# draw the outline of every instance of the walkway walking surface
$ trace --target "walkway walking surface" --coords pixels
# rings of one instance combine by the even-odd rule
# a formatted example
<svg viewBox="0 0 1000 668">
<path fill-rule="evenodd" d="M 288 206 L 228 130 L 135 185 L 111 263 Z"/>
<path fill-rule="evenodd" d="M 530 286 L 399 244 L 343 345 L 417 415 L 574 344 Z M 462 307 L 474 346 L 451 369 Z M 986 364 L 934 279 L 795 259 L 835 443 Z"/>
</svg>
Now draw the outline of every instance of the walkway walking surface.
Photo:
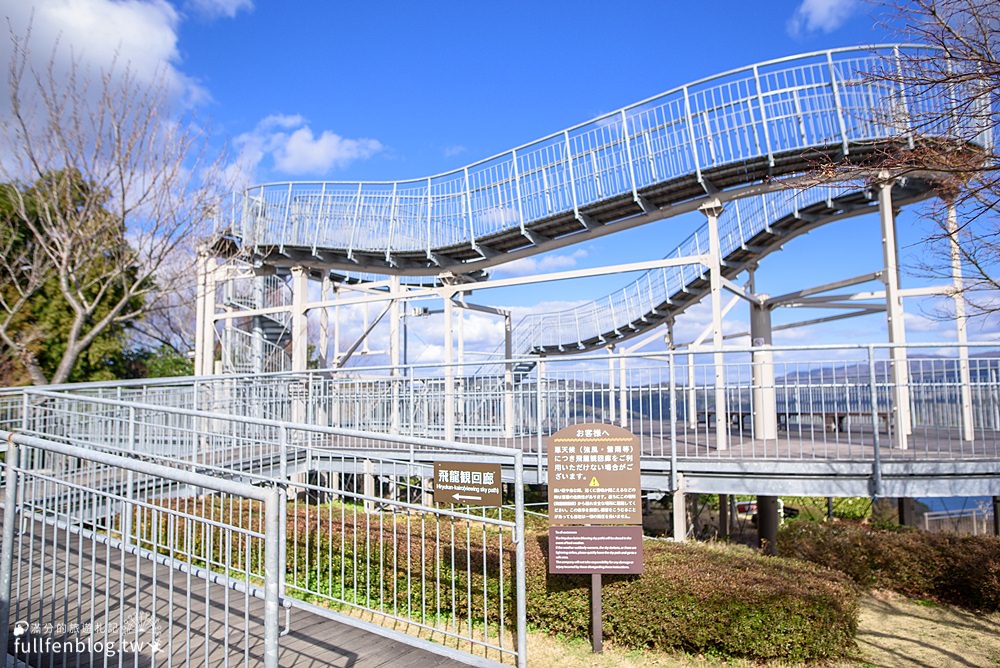
<svg viewBox="0 0 1000 668">
<path fill-rule="evenodd" d="M 31 538 L 15 545 L 8 649 L 30 666 L 190 666 L 263 665 L 263 600 L 121 551 L 100 543 L 35 522 L 25 522 L 20 529 Z M 279 638 L 279 662 L 281 666 L 309 667 L 330 666 L 346 668 L 409 667 L 456 668 L 467 664 L 394 638 L 301 609 L 291 609 L 289 630 Z M 286 617 L 284 608 L 279 613 L 283 631 Z"/>
</svg>

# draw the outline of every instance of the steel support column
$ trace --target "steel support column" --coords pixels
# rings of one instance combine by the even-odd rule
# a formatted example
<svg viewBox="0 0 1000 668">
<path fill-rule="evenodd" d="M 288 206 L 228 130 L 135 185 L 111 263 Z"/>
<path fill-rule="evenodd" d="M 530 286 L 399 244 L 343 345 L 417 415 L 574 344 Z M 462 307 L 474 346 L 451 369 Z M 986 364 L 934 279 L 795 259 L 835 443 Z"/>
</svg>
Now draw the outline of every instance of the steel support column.
<svg viewBox="0 0 1000 668">
<path fill-rule="evenodd" d="M 309 278 L 307 268 L 300 266 L 291 268 L 292 282 L 292 370 L 298 372 L 307 370 L 308 360 L 308 324 L 306 304 L 308 300 L 308 290 Z"/>
<path fill-rule="evenodd" d="M 709 267 L 712 315 L 714 381 L 716 446 L 719 451 L 728 450 L 728 416 L 726 404 L 725 374 L 724 357 L 722 350 L 723 342 L 722 315 L 722 279 L 721 275 L 722 257 L 718 225 L 718 219 L 723 209 L 722 204 L 717 200 L 701 205 L 700 210 L 708 220 L 710 268 Z"/>
<path fill-rule="evenodd" d="M 513 439 L 515 434 L 514 395 L 514 379 L 513 364 L 510 360 L 513 354 L 512 341 L 512 318 L 509 312 L 504 315 L 504 357 L 505 361 L 504 370 L 504 438 Z"/>
<path fill-rule="evenodd" d="M 399 275 L 392 275 L 390 279 L 390 295 L 391 293 L 389 346 L 392 383 L 391 387 L 390 434 L 401 434 L 401 368 L 401 330 L 402 308 L 403 301 L 400 293 L 401 285 Z"/>
<path fill-rule="evenodd" d="M 610 344 L 605 347 L 608 353 L 608 401 L 609 407 L 608 422 L 613 424 L 617 422 L 616 395 L 615 365 L 614 344 Z"/>
<path fill-rule="evenodd" d="M 778 555 L 777 540 L 779 521 L 778 497 L 773 496 L 757 496 L 757 518 L 759 547 L 766 555 Z"/>
<path fill-rule="evenodd" d="M 443 298 L 444 328 L 444 361 L 445 365 L 444 392 L 444 436 L 446 440 L 454 440 L 455 434 L 456 401 L 455 392 L 455 374 L 453 316 L 454 306 L 451 293 L 446 293 Z"/>
<path fill-rule="evenodd" d="M 885 266 L 883 276 L 886 294 L 886 309 L 890 342 L 901 346 L 906 343 L 903 306 L 899 291 L 899 273 L 895 218 L 892 206 L 892 181 L 884 171 L 880 174 L 879 193 L 879 206 L 884 262 Z M 908 382 L 907 353 L 905 347 L 893 347 L 891 351 L 891 364 L 893 383 L 893 393 L 895 437 L 894 443 L 897 448 L 905 450 L 908 446 L 908 437 L 911 432 L 911 426 Z"/>
<path fill-rule="evenodd" d="M 685 542 L 687 534 L 687 510 L 683 476 L 682 474 L 677 474 L 677 488 L 672 495 L 672 537 L 675 542 Z"/>
<path fill-rule="evenodd" d="M 196 319 L 194 373 L 197 377 L 203 375 L 203 361 L 206 345 L 205 339 L 206 325 L 206 314 L 205 307 L 206 287 L 208 252 L 203 248 L 199 248 L 197 256 L 196 269 Z"/>
<path fill-rule="evenodd" d="M 251 361 L 251 370 L 256 373 L 261 373 L 267 370 L 264 366 L 265 353 L 264 348 L 266 339 L 263 324 L 264 315 L 253 315 L 252 322 Z M 266 277 L 258 276 L 253 279 L 254 299 L 254 307 L 261 308 L 266 307 L 265 298 L 266 292 L 265 285 Z"/>
<path fill-rule="evenodd" d="M 195 371 L 196 375 L 203 376 L 212 375 L 214 371 L 215 325 L 216 297 L 216 267 L 214 259 L 208 252 L 199 252 L 198 274 L 198 288 L 196 310 L 196 324 L 197 328 L 196 337 Z"/>
<path fill-rule="evenodd" d="M 773 352 L 768 348 L 773 344 L 772 337 L 771 308 L 756 304 L 750 304 L 750 319 L 751 341 L 753 349 L 752 357 L 752 396 L 753 436 L 755 440 L 774 441 L 777 437 L 777 409 Z"/>
<path fill-rule="evenodd" d="M 686 416 L 688 428 L 695 431 L 698 429 L 697 397 L 695 356 L 693 352 L 689 352 L 687 356 L 687 385 Z"/>
<path fill-rule="evenodd" d="M 719 508 L 719 513 L 718 517 L 719 527 L 718 535 L 720 539 L 724 539 L 728 540 L 731 536 L 731 525 L 729 509 L 731 496 L 727 494 L 718 494 Z"/>
<path fill-rule="evenodd" d="M 332 366 L 332 360 L 329 349 L 330 343 L 329 328 L 330 324 L 329 311 L 328 307 L 323 306 L 319 311 L 320 319 L 319 346 L 319 355 L 322 361 L 323 367 L 328 368 Z M 332 286 L 332 282 L 327 271 L 322 278 L 321 293 L 321 299 L 325 302 L 329 300 Z"/>
<path fill-rule="evenodd" d="M 955 311 L 956 331 L 957 340 L 959 344 L 959 372 L 962 434 L 963 440 L 974 441 L 974 426 L 971 387 L 971 379 L 968 349 L 965 345 L 967 341 L 967 317 L 965 309 L 963 277 L 961 255 L 958 239 L 957 211 L 953 198 L 947 201 L 947 228 L 950 244 L 951 267 L 954 292 L 953 297 Z"/>
</svg>

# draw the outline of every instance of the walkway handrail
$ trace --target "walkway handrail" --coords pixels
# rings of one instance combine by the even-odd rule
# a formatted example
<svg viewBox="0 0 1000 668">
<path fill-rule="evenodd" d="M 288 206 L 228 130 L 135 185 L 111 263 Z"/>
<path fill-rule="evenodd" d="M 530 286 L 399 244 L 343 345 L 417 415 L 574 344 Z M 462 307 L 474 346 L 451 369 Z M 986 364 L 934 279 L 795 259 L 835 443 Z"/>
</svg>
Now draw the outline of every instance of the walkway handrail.
<svg viewBox="0 0 1000 668">
<path fill-rule="evenodd" d="M 430 261 L 440 251 L 458 247 L 480 251 L 497 235 L 518 234 L 533 240 L 532 224 L 561 215 L 584 216 L 582 209 L 623 196 L 637 199 L 643 190 L 679 179 L 694 178 L 701 184 L 710 170 L 765 159 L 771 175 L 803 170 L 801 157 L 794 161 L 778 159 L 784 154 L 801 156 L 804 149 L 821 148 L 846 152 L 863 143 L 900 137 L 900 131 L 878 118 L 899 120 L 900 108 L 925 115 L 928 110 L 901 103 L 910 93 L 863 77 L 886 63 L 884 56 L 901 50 L 916 53 L 930 48 L 916 45 L 882 45 L 828 50 L 772 60 L 701 79 L 459 169 L 419 179 L 375 182 L 288 182 L 255 186 L 245 190 L 240 220 L 233 225 L 244 247 L 254 250 L 291 246 L 310 250 L 337 249 L 351 259 L 363 251 L 391 262 L 395 253 L 424 254 Z M 966 127 L 933 127 L 923 131 L 987 144 L 975 119 L 965 119 Z"/>
</svg>

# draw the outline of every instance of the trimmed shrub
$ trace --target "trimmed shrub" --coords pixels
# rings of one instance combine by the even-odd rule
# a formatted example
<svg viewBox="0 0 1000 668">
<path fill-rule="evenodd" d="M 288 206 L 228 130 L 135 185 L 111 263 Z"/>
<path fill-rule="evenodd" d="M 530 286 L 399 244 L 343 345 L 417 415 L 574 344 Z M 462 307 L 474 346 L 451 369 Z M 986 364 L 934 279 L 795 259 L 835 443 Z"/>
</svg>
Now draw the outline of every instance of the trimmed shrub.
<svg viewBox="0 0 1000 668">
<path fill-rule="evenodd" d="M 1000 610 L 1000 540 L 987 536 L 963 536 L 929 533 L 910 529 L 886 530 L 849 522 L 824 524 L 790 523 L 779 533 L 779 549 L 783 555 L 805 560 L 843 572 L 863 587 L 889 589 L 913 598 L 926 598 L 974 610 L 991 611 Z"/>
<path fill-rule="evenodd" d="M 645 542 L 645 573 L 641 576 L 608 576 L 603 579 L 604 636 L 624 648 L 686 652 L 757 660 L 784 659 L 797 661 L 841 657 L 853 651 L 858 613 L 858 590 L 841 574 L 798 561 L 763 556 L 743 547 Z M 550 632 L 586 639 L 589 631 L 589 576 L 547 576 L 547 535 L 538 535 L 528 542 L 528 621 Z"/>
</svg>

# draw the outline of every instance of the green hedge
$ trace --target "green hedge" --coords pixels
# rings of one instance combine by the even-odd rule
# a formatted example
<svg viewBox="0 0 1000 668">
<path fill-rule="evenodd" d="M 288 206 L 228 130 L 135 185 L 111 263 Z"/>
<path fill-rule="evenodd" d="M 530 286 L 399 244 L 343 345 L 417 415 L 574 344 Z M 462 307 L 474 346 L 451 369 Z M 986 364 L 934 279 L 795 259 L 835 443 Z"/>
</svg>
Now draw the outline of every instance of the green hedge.
<svg viewBox="0 0 1000 668">
<path fill-rule="evenodd" d="M 779 550 L 784 555 L 805 560 L 843 572 L 863 587 L 889 589 L 913 598 L 931 599 L 975 610 L 992 611 L 1000 610 L 1000 539 L 988 536 L 959 536 L 948 534 L 936 534 L 913 530 L 884 530 L 851 522 L 824 523 L 790 523 L 779 533 Z"/>
<path fill-rule="evenodd" d="M 647 541 L 645 545 L 645 573 L 641 576 L 615 576 L 603 578 L 604 636 L 621 647 L 675 651 L 759 660 L 784 659 L 797 661 L 841 657 L 853 651 L 858 614 L 858 590 L 844 575 L 798 561 L 762 556 L 743 547 L 696 544 L 681 545 Z M 528 543 L 528 621 L 552 633 L 587 638 L 589 630 L 589 576 L 547 576 L 547 535 L 536 535 Z"/>
</svg>

